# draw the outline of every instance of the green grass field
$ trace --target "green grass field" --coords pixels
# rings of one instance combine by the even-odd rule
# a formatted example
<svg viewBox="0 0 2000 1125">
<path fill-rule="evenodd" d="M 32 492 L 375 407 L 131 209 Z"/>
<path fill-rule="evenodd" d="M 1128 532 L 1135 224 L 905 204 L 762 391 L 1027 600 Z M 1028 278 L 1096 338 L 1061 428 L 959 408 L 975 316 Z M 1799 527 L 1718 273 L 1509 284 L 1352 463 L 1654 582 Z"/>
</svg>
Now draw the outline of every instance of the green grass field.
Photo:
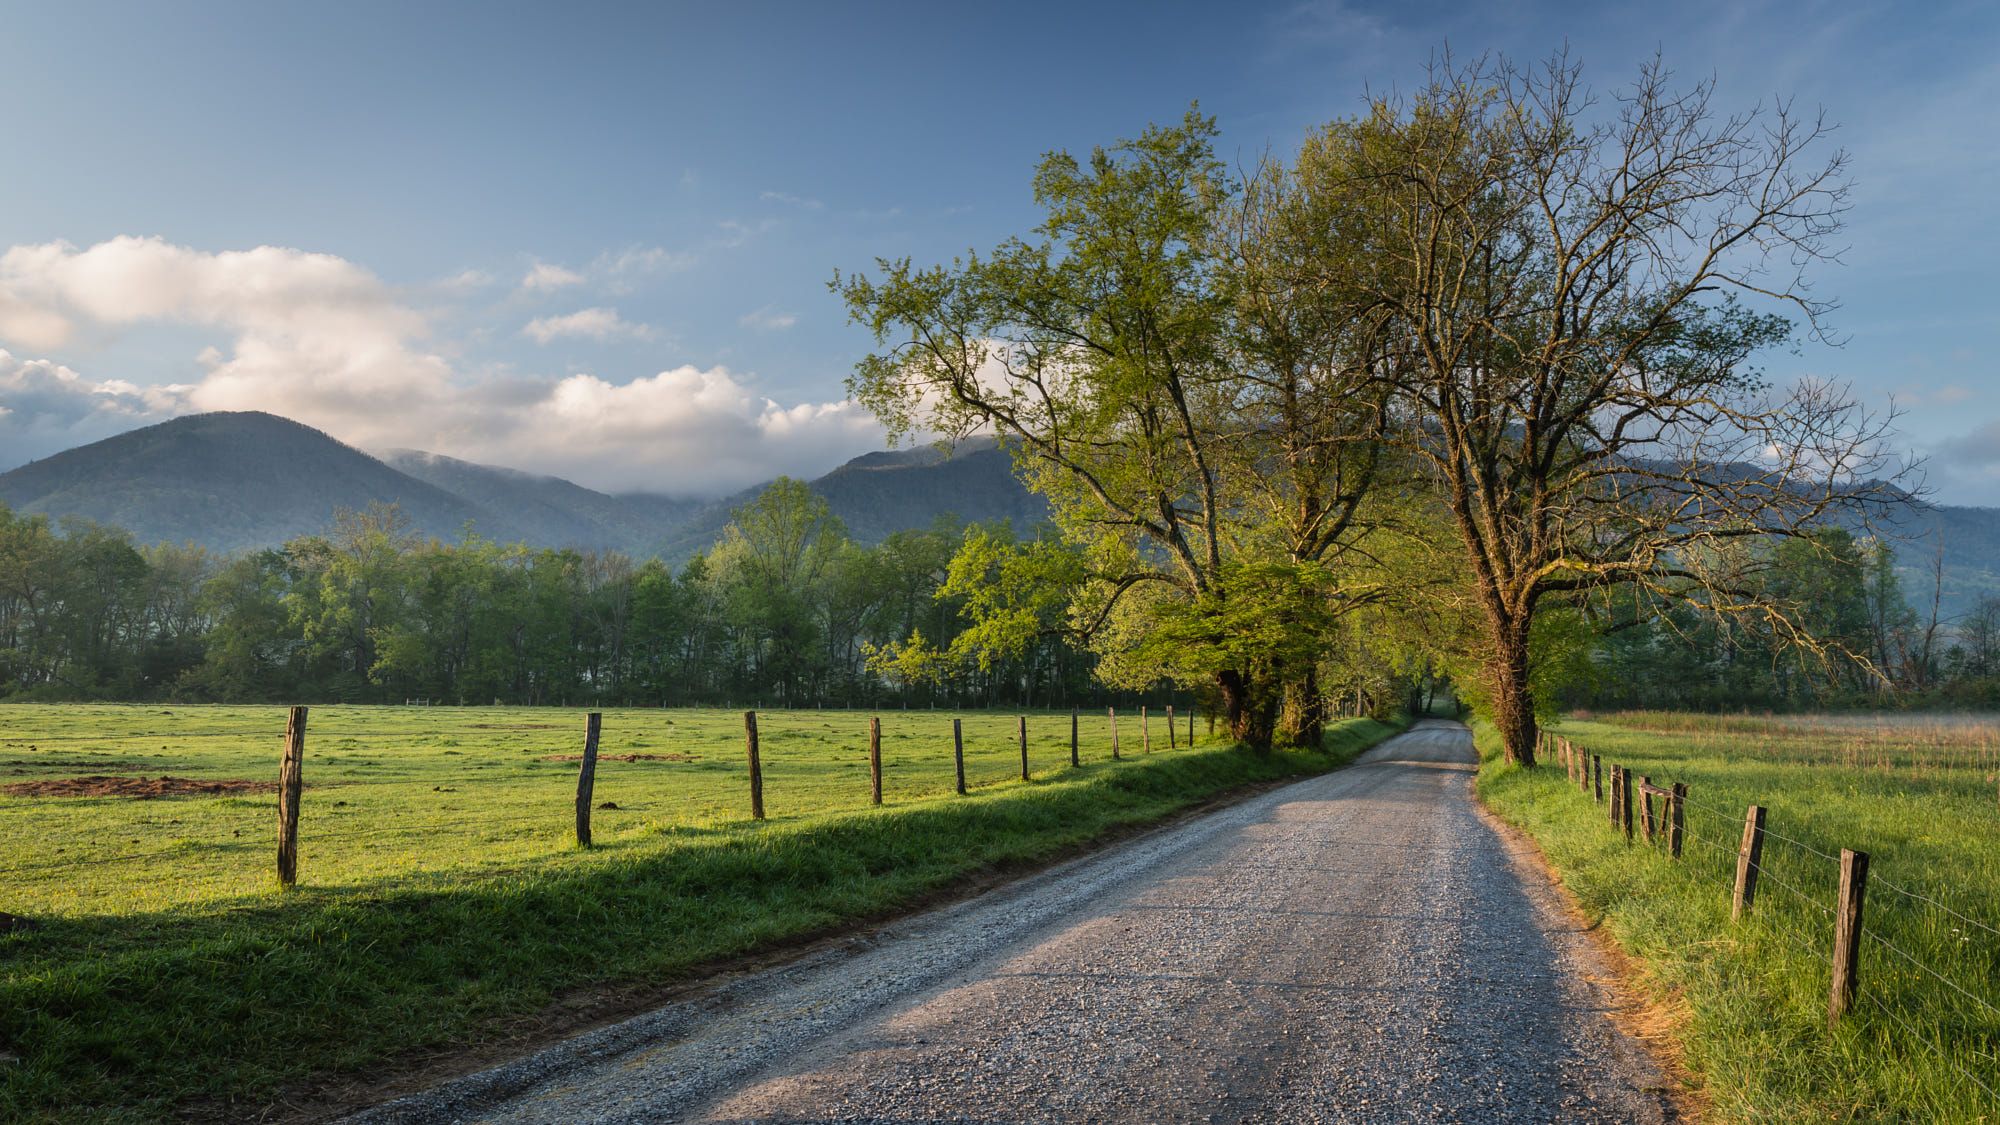
<svg viewBox="0 0 2000 1125">
<path fill-rule="evenodd" d="M 2000 826 L 1995 727 L 1991 721 L 1928 717 L 1784 718 L 1639 713 L 1565 722 L 1554 728 L 1578 744 L 1661 784 L 1689 784 L 1685 859 L 1673 863 L 1662 846 L 1625 845 L 1593 798 L 1568 785 L 1559 762 L 1534 771 L 1509 768 L 1496 761 L 1497 739 L 1483 730 L 1480 793 L 1499 814 L 1533 834 L 1578 900 L 1644 965 L 1647 986 L 1683 1014 L 1680 1039 L 1720 1119 L 1735 1121 L 2000 1121 L 2000 1076 Z M 1842 847 L 1871 854 L 1857 1009 L 1830 1032 L 1826 1026 L 1833 920 Z M 1768 808 L 1761 888 L 1751 917 L 1741 924 L 1729 920 L 1736 853 L 1746 807 L 1753 802 Z"/>
<path fill-rule="evenodd" d="M 0 1120 L 150 1120 L 176 1114 L 238 1119 L 262 1109 L 282 1093 L 515 1026 L 575 989 L 676 979 L 704 964 L 892 912 L 981 872 L 1019 868 L 1237 786 L 1333 768 L 1393 729 L 1361 719 L 1340 725 L 1323 752 L 1258 755 L 1208 739 L 1169 751 L 1163 717 L 1154 716 L 1147 754 L 1136 714 L 1118 716 L 1124 760 L 1114 763 L 1104 714 L 1082 716 L 1082 769 L 1069 768 L 1069 714 L 1029 715 L 1032 782 L 1021 783 L 1013 713 L 964 717 L 969 797 L 954 794 L 950 713 L 884 712 L 885 807 L 870 808 L 864 712 L 761 712 L 767 823 L 750 822 L 741 713 L 697 709 L 606 712 L 595 793 L 595 849 L 572 846 L 576 761 L 552 760 L 582 750 L 583 714 L 556 710 L 326 707 L 312 710 L 305 758 L 298 889 L 275 888 L 275 794 L 151 798 L 0 796 L 0 910 L 41 921 L 41 929 L 0 934 L 0 1053 Z M 93 775 L 275 781 L 285 711 L 272 707 L 0 706 L 0 785 Z"/>
</svg>

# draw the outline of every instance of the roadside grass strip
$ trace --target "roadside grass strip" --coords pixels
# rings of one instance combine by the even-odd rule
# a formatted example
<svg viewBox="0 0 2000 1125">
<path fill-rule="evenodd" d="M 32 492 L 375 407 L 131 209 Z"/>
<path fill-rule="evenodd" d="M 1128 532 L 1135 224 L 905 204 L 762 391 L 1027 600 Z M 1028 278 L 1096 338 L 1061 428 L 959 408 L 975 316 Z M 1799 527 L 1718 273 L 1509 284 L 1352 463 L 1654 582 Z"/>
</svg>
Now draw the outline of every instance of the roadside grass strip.
<svg viewBox="0 0 2000 1125">
<path fill-rule="evenodd" d="M 1627 844 L 1594 797 L 1570 783 L 1553 753 L 1532 771 L 1504 765 L 1491 727 L 1477 730 L 1483 764 L 1477 790 L 1494 812 L 1533 836 L 1576 899 L 1643 968 L 1644 986 L 1673 1013 L 1684 1054 L 1722 1120 L 2000 1122 L 2000 828 L 1992 777 L 1979 767 L 1985 748 L 1967 744 L 1964 762 L 1952 765 L 1924 726 L 1922 748 L 1900 746 L 1895 725 L 1876 727 L 1868 745 L 1830 751 L 1812 723 L 1742 717 L 1723 724 L 1646 714 L 1561 723 L 1550 729 L 1581 747 L 1660 785 L 1688 784 L 1684 858 L 1672 861 L 1663 842 Z M 1841 849 L 1870 853 L 1855 1006 L 1831 1028 L 1827 1018 Z M 1731 920 L 1732 895 L 1747 806 L 1768 809 L 1754 908 L 1740 922 Z"/>
</svg>

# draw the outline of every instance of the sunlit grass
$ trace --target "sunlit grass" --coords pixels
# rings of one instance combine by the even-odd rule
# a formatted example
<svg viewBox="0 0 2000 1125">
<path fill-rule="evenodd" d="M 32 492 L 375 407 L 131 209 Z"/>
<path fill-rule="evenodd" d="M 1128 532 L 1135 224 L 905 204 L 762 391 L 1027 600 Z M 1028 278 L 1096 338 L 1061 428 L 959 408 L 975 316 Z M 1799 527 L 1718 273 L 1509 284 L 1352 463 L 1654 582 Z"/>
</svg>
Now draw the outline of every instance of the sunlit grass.
<svg viewBox="0 0 2000 1125">
<path fill-rule="evenodd" d="M 1566 783 L 1560 766 L 1518 771 L 1489 758 L 1479 785 L 1489 804 L 1535 836 L 1581 902 L 1645 963 L 1649 984 L 1684 1009 L 1687 1058 L 1704 1080 L 1720 1117 L 1727 1120 L 2000 1121 L 2000 1102 L 1978 1082 L 2000 1089 L 2000 828 L 1989 769 L 1992 718 L 1692 716 L 1638 713 L 1564 722 L 1557 731 L 1655 783 L 1686 782 L 1690 787 L 1685 858 L 1674 864 L 1659 846 L 1625 845 L 1594 800 Z M 1858 1008 L 1831 1033 L 1826 1029 L 1832 921 L 1842 847 L 1871 854 Z M 1730 922 L 1730 897 L 1745 809 L 1754 802 L 1769 809 L 1761 889 L 1750 921 Z"/>
<path fill-rule="evenodd" d="M 279 1092 L 316 1075 L 377 1072 L 382 1059 L 464 1043 L 544 1009 L 559 994 L 606 984 L 667 981 L 707 963 L 894 910 L 977 873 L 1034 862 L 1245 783 L 1327 770 L 1391 731 L 1364 719 L 1341 724 L 1323 752 L 1256 754 L 1210 740 L 1171 752 L 1156 718 L 1152 754 L 1144 753 L 1135 716 L 1119 715 L 1124 761 L 1113 763 L 1103 714 L 1083 716 L 1083 768 L 1068 767 L 1068 713 L 1030 715 L 1031 783 L 1020 782 L 1014 714 L 964 716 L 970 797 L 954 794 L 949 713 L 883 712 L 886 808 L 869 808 L 865 713 L 760 713 L 768 823 L 750 822 L 740 712 L 624 711 L 605 714 L 602 754 L 673 753 L 677 760 L 600 763 L 594 817 L 597 848 L 576 850 L 572 837 L 576 762 L 543 759 L 581 750 L 582 713 L 519 709 L 314 708 L 309 724 L 299 889 L 281 893 L 274 880 L 275 796 L 152 799 L 5 799 L 0 810 L 0 909 L 41 919 L 42 929 L 0 935 L 0 1049 L 22 1060 L 0 1068 L 0 1120 L 150 1120 L 195 1110 L 228 1120 L 253 1116 Z M 88 774 L 274 779 L 285 714 L 265 708 L 0 707 L 0 782 Z"/>
</svg>

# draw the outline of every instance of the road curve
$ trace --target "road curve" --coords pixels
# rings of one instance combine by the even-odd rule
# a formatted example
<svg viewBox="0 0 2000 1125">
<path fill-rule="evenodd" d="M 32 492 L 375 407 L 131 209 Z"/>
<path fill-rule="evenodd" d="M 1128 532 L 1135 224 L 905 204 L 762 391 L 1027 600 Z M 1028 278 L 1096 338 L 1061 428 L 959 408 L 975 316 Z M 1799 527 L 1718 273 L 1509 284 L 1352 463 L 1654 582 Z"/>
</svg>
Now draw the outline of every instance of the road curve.
<svg viewBox="0 0 2000 1125">
<path fill-rule="evenodd" d="M 1089 1122 L 1672 1121 L 1664 1077 L 1642 1048 L 1607 1019 L 1602 965 L 1536 870 L 1516 857 L 1476 808 L 1469 784 L 1475 758 L 1464 726 L 1430 720 L 1372 750 L 1353 767 L 1289 785 L 779 967 L 508 1065 L 356 1115 L 361 1122 Z"/>
</svg>

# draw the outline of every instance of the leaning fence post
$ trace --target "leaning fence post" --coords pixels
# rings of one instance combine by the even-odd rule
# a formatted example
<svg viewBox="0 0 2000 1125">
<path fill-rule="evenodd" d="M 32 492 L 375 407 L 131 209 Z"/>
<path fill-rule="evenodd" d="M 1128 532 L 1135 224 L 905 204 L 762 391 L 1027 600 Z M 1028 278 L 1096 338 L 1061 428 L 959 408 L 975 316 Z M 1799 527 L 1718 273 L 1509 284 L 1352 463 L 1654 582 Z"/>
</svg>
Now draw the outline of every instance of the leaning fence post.
<svg viewBox="0 0 2000 1125">
<path fill-rule="evenodd" d="M 883 803 L 883 781 L 881 751 L 881 729 L 879 717 L 871 717 L 869 733 L 869 754 L 871 777 L 871 803 L 878 806 Z"/>
<path fill-rule="evenodd" d="M 1169 703 L 1166 707 L 1166 723 L 1170 746 L 1170 750 L 1177 749 L 1177 738 L 1175 724 L 1174 707 Z"/>
<path fill-rule="evenodd" d="M 586 715 L 585 742 L 580 765 L 575 802 L 575 832 L 577 845 L 581 848 L 588 848 L 592 845 L 591 806 L 594 788 L 594 775 L 597 762 L 601 727 L 601 713 L 591 712 Z"/>
<path fill-rule="evenodd" d="M 750 775 L 751 810 L 753 819 L 764 820 L 765 816 L 757 718 L 755 710 L 746 710 L 744 714 L 747 752 Z"/>
<path fill-rule="evenodd" d="M 1836 1022 L 1851 1009 L 1858 987 L 1858 958 L 1869 854 L 1843 848 L 1841 855 L 1841 870 L 1838 902 L 1835 915 L 1835 935 L 1828 1017 L 1830 1024 Z"/>
<path fill-rule="evenodd" d="M 1021 766 L 1021 780 L 1030 781 L 1029 753 L 1026 716 L 1018 716 L 1018 736 Z"/>
<path fill-rule="evenodd" d="M 967 793 L 962 734 L 962 720 L 955 718 L 953 722 L 954 754 L 956 781 L 956 791 L 960 796 Z"/>
<path fill-rule="evenodd" d="M 1748 807 L 1741 844 L 1739 848 L 1732 916 L 1732 920 L 1739 919 L 1753 908 L 1758 873 L 1760 865 L 1766 815 L 1766 808 L 1753 804 Z"/>
<path fill-rule="evenodd" d="M 1681 857 L 1684 834 L 1684 803 L 1687 791 L 1686 782 L 1675 782 L 1672 787 L 1672 794 L 1668 801 L 1669 811 L 1668 835 L 1670 856 L 1676 860 Z"/>
<path fill-rule="evenodd" d="M 1079 709 L 1073 707 L 1070 737 L 1070 763 L 1073 768 L 1080 766 L 1079 743 L 1078 729 L 1079 725 Z"/>
<path fill-rule="evenodd" d="M 277 855 L 277 871 L 280 885 L 287 888 L 296 885 L 299 808 L 302 790 L 302 765 L 308 708 L 304 706 L 292 706 L 289 712 L 279 778 L 279 835 Z"/>
<path fill-rule="evenodd" d="M 1107 712 L 1111 737 L 1111 758 L 1117 761 L 1120 757 L 1120 751 L 1115 711 L 1115 707 L 1108 707 Z"/>
<path fill-rule="evenodd" d="M 1639 777 L 1639 785 L 1641 808 L 1641 824 L 1644 841 L 1649 845 L 1653 842 L 1655 834 L 1654 804 L 1652 791 L 1653 787 L 1650 777 L 1643 775 Z"/>
</svg>

